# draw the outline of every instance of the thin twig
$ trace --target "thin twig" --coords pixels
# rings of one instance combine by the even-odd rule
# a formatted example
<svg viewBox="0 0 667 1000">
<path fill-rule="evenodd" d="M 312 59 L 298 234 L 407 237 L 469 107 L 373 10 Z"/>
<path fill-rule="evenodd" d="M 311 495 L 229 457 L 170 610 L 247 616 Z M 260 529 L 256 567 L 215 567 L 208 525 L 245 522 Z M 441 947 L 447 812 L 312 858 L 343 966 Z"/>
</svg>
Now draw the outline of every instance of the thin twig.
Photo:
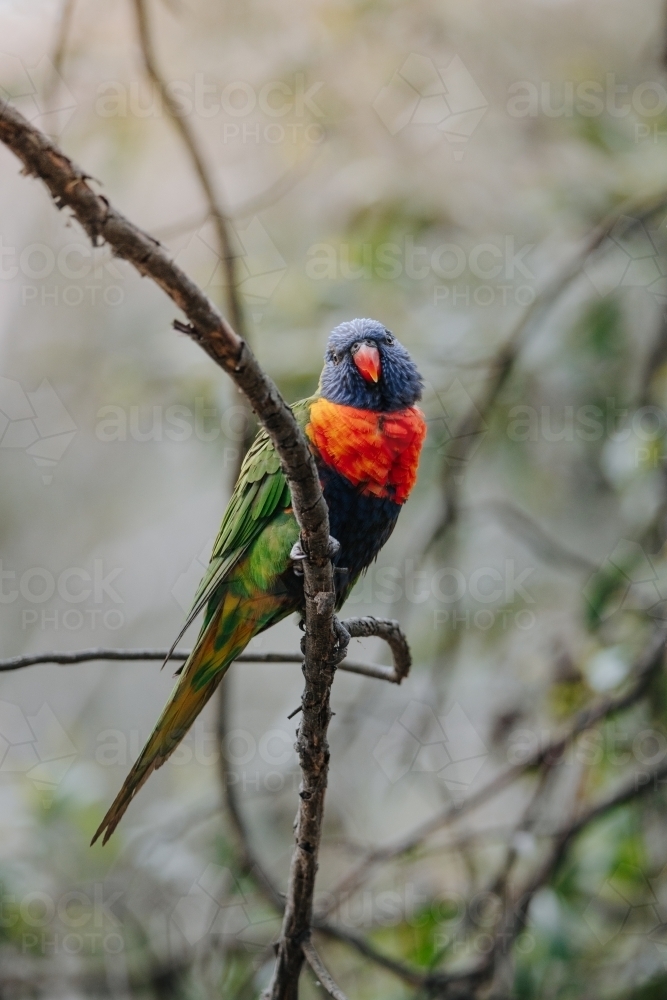
<svg viewBox="0 0 667 1000">
<path fill-rule="evenodd" d="M 598 570 L 599 566 L 579 553 L 575 552 L 550 535 L 539 523 L 513 503 L 503 499 L 490 499 L 470 509 L 473 514 L 479 510 L 489 511 L 506 529 L 514 534 L 542 561 L 558 568 L 569 568 L 579 572 L 593 573 Z"/>
<path fill-rule="evenodd" d="M 7 672 L 35 665 L 50 663 L 61 665 L 69 665 L 93 661 L 164 661 L 169 651 L 165 649 L 129 649 L 94 648 L 75 651 L 38 653 L 0 659 L 0 672 Z M 395 683 L 401 683 L 397 679 L 396 668 L 345 660 L 338 665 L 338 670 Z M 297 652 L 280 653 L 276 652 L 241 653 L 234 662 L 257 663 L 304 663 L 304 654 Z M 190 654 L 190 650 L 177 650 L 170 654 L 170 660 L 185 661 Z"/>
<path fill-rule="evenodd" d="M 616 791 L 579 814 L 554 835 L 554 841 L 547 857 L 525 885 L 515 892 L 506 913 L 509 918 L 495 936 L 494 945 L 485 960 L 475 972 L 476 979 L 481 982 L 488 982 L 495 970 L 499 958 L 507 953 L 525 925 L 530 904 L 537 892 L 555 876 L 575 838 L 592 824 L 617 808 L 650 793 L 667 780 L 667 763 L 663 763 L 648 773 L 636 774 Z"/>
<path fill-rule="evenodd" d="M 349 1000 L 333 979 L 323 963 L 314 946 L 310 940 L 306 940 L 302 946 L 307 961 L 326 993 L 335 1000 Z"/>
<path fill-rule="evenodd" d="M 76 0 L 63 0 L 60 13 L 57 33 L 52 61 L 52 71 L 48 81 L 45 96 L 46 103 L 50 104 L 61 82 L 63 68 L 66 56 Z"/>
<path fill-rule="evenodd" d="M 220 753 L 219 760 L 221 778 L 228 820 L 231 824 L 236 842 L 237 859 L 243 871 L 252 877 L 269 904 L 282 913 L 284 909 L 284 898 L 254 851 L 249 831 L 245 823 L 237 793 L 237 783 L 230 781 L 225 754 Z M 348 945 L 370 960 L 394 973 L 397 977 L 413 985 L 421 985 L 422 981 L 419 972 L 382 954 L 363 938 L 326 921 L 315 920 L 313 926 L 324 935 Z M 217 733 L 219 748 L 228 729 L 229 703 L 229 689 L 224 682 L 221 686 L 218 704 Z"/>
<path fill-rule="evenodd" d="M 494 798 L 520 778 L 546 761 L 557 761 L 572 742 L 580 735 L 606 718 L 635 704 L 643 696 L 662 663 L 667 637 L 663 631 L 656 629 L 634 666 L 632 684 L 624 694 L 606 698 L 579 712 L 569 729 L 563 734 L 554 738 L 537 750 L 523 763 L 514 765 L 495 777 L 480 789 L 458 804 L 451 804 L 398 840 L 368 852 L 339 882 L 330 892 L 330 902 L 318 914 L 323 917 L 330 915 L 366 881 L 376 866 L 412 852 L 429 836 Z"/>
<path fill-rule="evenodd" d="M 312 165 L 311 160 L 293 165 L 262 193 L 251 197 L 227 212 L 226 219 L 246 219 L 257 214 L 261 211 L 274 205 L 279 201 L 305 176 Z M 199 213 L 160 227 L 155 230 L 155 235 L 160 239 L 168 240 L 193 231 L 204 225 L 212 214 L 208 211 L 204 213 Z"/>
<path fill-rule="evenodd" d="M 454 430 L 445 448 L 441 479 L 442 501 L 441 513 L 421 551 L 422 560 L 433 544 L 442 538 L 457 521 L 460 490 L 460 471 L 468 460 L 472 449 L 511 374 L 528 335 L 536 327 L 536 323 L 576 278 L 580 276 L 584 262 L 599 249 L 620 219 L 629 216 L 637 226 L 667 206 L 667 193 L 663 191 L 645 200 L 628 199 L 611 211 L 591 232 L 563 269 L 553 276 L 526 309 L 496 353 L 484 387 L 478 399 L 473 402 Z"/>
<path fill-rule="evenodd" d="M 237 258 L 234 252 L 228 220 L 217 195 L 212 175 L 207 165 L 196 134 L 189 121 L 180 108 L 159 71 L 153 46 L 145 0 L 134 0 L 139 40 L 145 71 L 153 86 L 157 89 L 168 116 L 180 136 L 189 156 L 205 197 L 215 228 L 220 257 L 225 271 L 227 311 L 233 327 L 242 338 L 247 340 L 246 320 L 238 291 L 238 277 Z"/>
<path fill-rule="evenodd" d="M 266 899 L 279 913 L 284 910 L 284 897 L 256 855 L 251 843 L 250 834 L 245 825 L 236 790 L 236 782 L 231 780 L 227 755 L 224 751 L 224 742 L 230 727 L 229 722 L 231 703 L 228 676 L 221 685 L 218 694 L 216 722 L 216 732 L 220 781 L 224 800 L 227 819 L 232 828 L 235 842 L 237 863 L 243 873 L 251 876 Z"/>
</svg>

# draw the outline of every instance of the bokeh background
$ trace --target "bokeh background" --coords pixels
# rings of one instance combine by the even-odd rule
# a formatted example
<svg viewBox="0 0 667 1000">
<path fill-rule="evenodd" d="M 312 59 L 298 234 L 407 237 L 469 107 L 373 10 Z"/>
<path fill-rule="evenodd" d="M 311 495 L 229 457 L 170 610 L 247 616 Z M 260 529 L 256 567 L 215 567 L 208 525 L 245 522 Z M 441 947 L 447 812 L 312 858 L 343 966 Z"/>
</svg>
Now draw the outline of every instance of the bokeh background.
<svg viewBox="0 0 667 1000">
<path fill-rule="evenodd" d="M 660 666 L 667 587 L 664 454 L 667 425 L 667 94 L 665 10 L 657 0 L 441 0 L 437 3 L 153 0 L 148 4 L 0 0 L 0 92 L 61 144 L 123 212 L 162 242 L 221 306 L 229 306 L 221 227 L 233 246 L 238 306 L 255 353 L 290 401 L 314 391 L 328 331 L 345 318 L 371 315 L 386 324 L 414 354 L 424 375 L 428 437 L 417 486 L 388 545 L 350 600 L 346 611 L 400 619 L 416 661 L 401 687 L 340 673 L 334 682 L 330 780 L 317 900 L 332 922 L 401 966 L 390 971 L 348 942 L 317 937 L 323 958 L 349 997 L 659 998 L 667 991 L 667 694 Z M 43 665 L 2 673 L 0 696 L 0 991 L 3 997 L 258 997 L 268 980 L 279 918 L 262 893 L 250 853 L 285 890 L 299 778 L 293 746 L 302 681 L 299 664 L 238 664 L 179 751 L 148 783 L 107 848 L 87 844 L 171 691 L 171 671 L 149 662 Z M 240 395 L 197 347 L 170 327 L 176 310 L 159 290 L 87 238 L 0 147 L 0 655 L 100 647 L 167 647 L 177 633 L 204 568 L 253 421 Z M 253 642 L 254 652 L 297 651 L 300 634 L 291 620 Z M 602 717 L 554 753 L 539 754 L 592 707 Z M 354 658 L 388 663 L 381 642 L 353 642 Z M 369 852 L 403 840 L 407 849 L 369 863 Z M 193 140 L 210 187 L 207 197 L 193 163 Z M 306 970 L 303 997 L 325 995 Z M 483 982 L 464 979 L 484 966 Z"/>
</svg>

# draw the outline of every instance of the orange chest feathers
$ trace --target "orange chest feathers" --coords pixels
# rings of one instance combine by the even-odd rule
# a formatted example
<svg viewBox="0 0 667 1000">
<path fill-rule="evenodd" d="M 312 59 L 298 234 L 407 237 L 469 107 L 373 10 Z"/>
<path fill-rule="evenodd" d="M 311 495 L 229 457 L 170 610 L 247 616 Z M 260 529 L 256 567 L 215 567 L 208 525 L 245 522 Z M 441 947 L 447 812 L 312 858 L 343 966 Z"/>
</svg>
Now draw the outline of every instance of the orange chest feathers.
<svg viewBox="0 0 667 1000">
<path fill-rule="evenodd" d="M 354 485 L 360 487 L 363 494 L 392 499 L 396 503 L 403 504 L 415 483 L 420 453 L 426 433 L 426 424 L 422 412 L 414 407 L 390 413 L 380 413 L 337 404 L 320 397 L 312 404 L 306 433 L 322 460 Z"/>
</svg>

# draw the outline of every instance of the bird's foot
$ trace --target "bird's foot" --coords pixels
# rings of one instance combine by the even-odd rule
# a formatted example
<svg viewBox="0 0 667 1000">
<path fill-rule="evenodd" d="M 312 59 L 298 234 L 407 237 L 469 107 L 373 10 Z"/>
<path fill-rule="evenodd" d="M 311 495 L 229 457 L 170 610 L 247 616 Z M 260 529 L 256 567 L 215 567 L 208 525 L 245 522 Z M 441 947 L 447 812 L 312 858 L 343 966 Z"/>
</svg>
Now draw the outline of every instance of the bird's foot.
<svg viewBox="0 0 667 1000">
<path fill-rule="evenodd" d="M 290 552 L 290 560 L 293 564 L 293 573 L 298 576 L 303 576 L 303 568 L 301 563 L 308 557 L 299 539 L 293 546 Z M 328 556 L 333 559 L 338 553 L 341 547 L 339 542 L 333 536 L 329 536 Z"/>
<path fill-rule="evenodd" d="M 329 558 L 332 559 L 336 557 L 340 551 L 341 547 L 340 543 L 337 539 L 330 535 L 329 537 L 328 554 Z"/>
<path fill-rule="evenodd" d="M 289 558 L 293 565 L 292 567 L 294 575 L 303 576 L 303 567 L 301 564 L 307 557 L 299 540 L 292 547 Z"/>
<path fill-rule="evenodd" d="M 351 635 L 334 614 L 333 621 L 333 628 L 336 635 L 336 644 L 334 652 L 334 658 L 336 665 L 340 664 L 346 657 Z"/>
</svg>

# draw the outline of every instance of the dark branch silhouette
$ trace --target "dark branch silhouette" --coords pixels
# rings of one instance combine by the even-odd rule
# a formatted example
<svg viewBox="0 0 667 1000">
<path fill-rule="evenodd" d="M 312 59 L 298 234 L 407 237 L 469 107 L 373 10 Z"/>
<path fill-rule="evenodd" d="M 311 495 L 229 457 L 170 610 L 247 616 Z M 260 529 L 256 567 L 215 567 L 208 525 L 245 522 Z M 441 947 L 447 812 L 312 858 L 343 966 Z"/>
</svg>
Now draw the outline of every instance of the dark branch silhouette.
<svg viewBox="0 0 667 1000">
<path fill-rule="evenodd" d="M 0 140 L 21 160 L 25 173 L 42 179 L 59 209 L 68 208 L 95 245 L 106 241 L 116 256 L 130 262 L 142 275 L 152 278 L 185 314 L 188 324 L 177 324 L 229 374 L 248 399 L 275 446 L 290 487 L 295 516 L 299 524 L 304 553 L 305 659 L 303 668 L 305 683 L 297 745 L 302 774 L 297 831 L 286 907 L 271 995 L 274 999 L 295 997 L 304 957 L 301 945 L 309 933 L 329 760 L 326 735 L 330 718 L 330 692 L 338 658 L 339 629 L 334 629 L 334 587 L 330 553 L 328 514 L 311 451 L 290 410 L 272 381 L 259 366 L 249 347 L 196 284 L 172 261 L 159 243 L 132 223 L 91 187 L 88 176 L 6 101 L 0 102 Z"/>
</svg>

